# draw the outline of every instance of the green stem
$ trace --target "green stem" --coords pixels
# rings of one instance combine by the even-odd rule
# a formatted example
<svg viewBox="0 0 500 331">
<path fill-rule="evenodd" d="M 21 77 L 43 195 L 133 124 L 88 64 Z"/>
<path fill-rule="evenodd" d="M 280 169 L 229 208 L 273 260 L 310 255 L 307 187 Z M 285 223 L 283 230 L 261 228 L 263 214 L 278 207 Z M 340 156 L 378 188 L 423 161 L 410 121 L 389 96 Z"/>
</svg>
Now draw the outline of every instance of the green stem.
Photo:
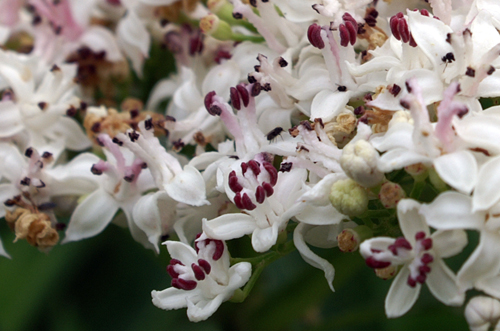
<svg viewBox="0 0 500 331">
<path fill-rule="evenodd" d="M 419 181 L 415 180 L 412 190 L 410 194 L 410 198 L 418 200 L 425 186 L 425 181 Z"/>
<path fill-rule="evenodd" d="M 261 43 L 265 41 L 265 40 L 263 37 L 259 36 L 246 35 L 233 33 L 231 37 L 232 40 L 241 42 L 244 41 L 250 41 L 256 43 Z"/>
</svg>

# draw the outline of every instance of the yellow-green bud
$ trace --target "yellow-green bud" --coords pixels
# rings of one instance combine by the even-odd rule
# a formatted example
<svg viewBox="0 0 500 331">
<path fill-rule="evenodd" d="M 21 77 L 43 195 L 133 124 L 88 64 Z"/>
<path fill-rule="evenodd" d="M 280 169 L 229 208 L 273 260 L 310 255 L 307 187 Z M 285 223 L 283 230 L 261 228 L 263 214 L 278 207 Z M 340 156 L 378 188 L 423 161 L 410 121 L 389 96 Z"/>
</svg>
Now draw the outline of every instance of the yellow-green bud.
<svg viewBox="0 0 500 331">
<path fill-rule="evenodd" d="M 331 192 L 329 196 L 330 201 L 334 208 L 335 208 L 344 215 L 355 216 L 362 214 L 367 210 L 368 204 L 368 195 L 365 189 L 353 180 L 351 179 L 344 179 L 336 182 L 332 185 Z"/>
<path fill-rule="evenodd" d="M 233 36 L 232 30 L 229 24 L 213 14 L 209 14 L 201 19 L 199 23 L 199 26 L 202 32 L 215 38 L 219 40 L 231 40 Z"/>
</svg>

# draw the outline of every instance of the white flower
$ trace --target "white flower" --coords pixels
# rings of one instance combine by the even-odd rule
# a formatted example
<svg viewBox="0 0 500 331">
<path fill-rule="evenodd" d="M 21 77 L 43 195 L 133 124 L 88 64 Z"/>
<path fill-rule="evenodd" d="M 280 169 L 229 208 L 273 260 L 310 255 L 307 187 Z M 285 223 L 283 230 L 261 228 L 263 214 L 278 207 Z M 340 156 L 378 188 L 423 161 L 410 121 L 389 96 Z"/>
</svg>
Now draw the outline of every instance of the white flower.
<svg viewBox="0 0 500 331">
<path fill-rule="evenodd" d="M 187 314 L 189 319 L 194 322 L 205 320 L 215 312 L 223 301 L 230 299 L 235 290 L 243 286 L 249 280 L 251 273 L 251 264 L 247 262 L 241 262 L 231 266 L 229 261 L 230 257 L 225 241 L 198 238 L 195 244 L 196 250 L 181 242 L 169 241 L 165 242 L 172 259 L 167 269 L 172 278 L 172 287 L 162 291 L 152 291 L 153 304 L 160 308 L 167 310 L 176 309 L 187 307 Z"/>
<path fill-rule="evenodd" d="M 471 331 L 486 331 L 491 329 L 492 326 L 496 330 L 498 330 L 498 323 L 500 319 L 500 302 L 494 298 L 483 296 L 474 296 L 468 303 L 465 309 L 465 316 L 468 323 Z"/>
<path fill-rule="evenodd" d="M 461 230 L 449 231 L 436 231 L 432 235 L 424 219 L 419 213 L 421 206 L 417 201 L 407 199 L 399 202 L 398 207 L 398 217 L 400 226 L 404 236 L 397 238 L 377 237 L 364 241 L 360 247 L 360 251 L 369 266 L 373 268 L 382 268 L 403 265 L 392 284 L 385 302 L 386 313 L 389 318 L 401 316 L 411 308 L 417 299 L 423 282 L 427 284 L 432 294 L 439 300 L 448 305 L 461 305 L 464 300 L 464 295 L 456 284 L 456 278 L 452 271 L 448 268 L 442 259 L 459 253 L 467 243 L 467 238 L 465 232 Z"/>
</svg>

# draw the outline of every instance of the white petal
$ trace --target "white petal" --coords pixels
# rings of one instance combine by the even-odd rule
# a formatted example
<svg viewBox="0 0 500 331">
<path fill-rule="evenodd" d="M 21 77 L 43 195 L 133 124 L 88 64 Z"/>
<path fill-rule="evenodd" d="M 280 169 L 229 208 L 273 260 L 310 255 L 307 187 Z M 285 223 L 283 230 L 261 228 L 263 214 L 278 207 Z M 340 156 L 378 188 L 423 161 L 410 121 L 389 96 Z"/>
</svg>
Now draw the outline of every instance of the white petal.
<svg viewBox="0 0 500 331">
<path fill-rule="evenodd" d="M 272 227 L 268 227 L 262 229 L 258 227 L 253 231 L 252 236 L 252 245 L 253 249 L 257 252 L 266 252 L 276 243 L 278 235 L 278 231 L 279 223 L 275 222 Z"/>
<path fill-rule="evenodd" d="M 150 37 L 148 32 L 134 11 L 129 10 L 124 18 L 120 20 L 116 29 L 119 40 L 119 44 L 122 49 L 127 55 L 131 59 L 134 70 L 138 73 L 139 76 L 142 75 L 142 64 L 144 60 L 148 55 L 150 44 Z"/>
<path fill-rule="evenodd" d="M 239 81 L 239 73 L 240 71 L 237 63 L 233 60 L 228 60 L 221 64 L 213 67 L 207 74 L 202 84 L 202 96 L 206 95 L 209 91 L 214 91 L 225 100 L 229 100 L 229 93 L 230 87 L 237 85 Z"/>
<path fill-rule="evenodd" d="M 309 264 L 314 267 L 320 269 L 324 271 L 327 282 L 331 290 L 334 291 L 333 285 L 333 281 L 335 274 L 335 270 L 333 266 L 326 260 L 320 257 L 313 252 L 307 245 L 304 240 L 304 234 L 313 227 L 302 223 L 295 228 L 293 237 L 294 243 L 297 249 L 301 255 L 304 260 Z"/>
<path fill-rule="evenodd" d="M 65 141 L 65 146 L 71 150 L 80 151 L 88 148 L 92 145 L 90 141 L 76 121 L 70 118 L 64 117 L 60 117 L 51 129 Z"/>
<path fill-rule="evenodd" d="M 124 59 L 120 51 L 118 44 L 114 35 L 110 30 L 98 25 L 92 25 L 87 28 L 85 32 L 80 39 L 81 43 L 87 46 L 91 49 L 96 53 L 103 51 L 106 51 L 106 60 L 113 62 L 118 61 Z"/>
<path fill-rule="evenodd" d="M 479 172 L 476 186 L 473 197 L 473 210 L 484 210 L 489 208 L 500 199 L 500 190 L 498 189 L 500 186 L 500 155 L 491 159 L 482 166 Z"/>
<path fill-rule="evenodd" d="M 256 229 L 256 221 L 250 216 L 246 214 L 234 213 L 230 214 L 224 214 L 212 220 L 208 221 L 204 218 L 203 223 L 203 231 L 211 238 L 223 240 L 228 240 L 238 238 L 251 233 Z"/>
<path fill-rule="evenodd" d="M 189 300 L 192 298 L 187 298 L 187 316 L 191 322 L 197 322 L 205 320 L 209 318 L 219 307 L 224 299 L 223 295 L 219 295 L 214 298 L 210 300 L 203 298 L 200 300 L 197 298 L 196 302 Z"/>
<path fill-rule="evenodd" d="M 500 275 L 499 275 L 492 277 L 479 280 L 475 285 L 475 288 L 484 292 L 489 295 L 493 296 L 497 298 L 500 298 Z"/>
<path fill-rule="evenodd" d="M 397 148 L 387 152 L 382 155 L 378 161 L 378 169 L 384 172 L 389 172 L 396 169 L 400 169 L 407 166 L 418 163 L 428 163 L 432 160 L 430 158 L 411 150 L 403 148 Z"/>
<path fill-rule="evenodd" d="M 21 116 L 20 111 L 17 105 L 11 101 L 2 101 L 0 104 L 0 114 L 2 118 L 2 121 L 0 121 L 0 137 L 9 137 L 21 131 L 24 127 Z"/>
<path fill-rule="evenodd" d="M 198 256 L 195 250 L 190 246 L 186 244 L 180 242 L 174 241 L 166 241 L 165 244 L 172 259 L 176 259 L 180 261 L 185 265 L 189 265 L 198 261 Z"/>
<path fill-rule="evenodd" d="M 498 257 L 498 253 L 500 250 L 500 235 L 482 230 L 479 244 L 457 274 L 457 282 L 460 288 L 464 291 L 473 287 L 478 280 L 490 278 L 499 274 L 500 272 L 500 260 Z"/>
<path fill-rule="evenodd" d="M 347 217 L 336 210 L 332 205 L 320 206 L 315 206 L 307 204 L 303 210 L 295 216 L 300 222 L 313 225 L 323 225 L 336 224 L 340 223 L 343 219 L 347 219 Z"/>
<path fill-rule="evenodd" d="M 6 252 L 4 248 L 1 239 L 0 241 L 0 256 L 2 256 L 6 257 L 10 259 L 11 258 L 9 254 Z"/>
<path fill-rule="evenodd" d="M 442 258 L 446 258 L 451 257 L 460 253 L 464 249 L 468 242 L 468 240 L 466 232 L 462 230 L 450 230 L 444 231 L 438 230 L 432 234 L 433 244 L 433 250 Z"/>
<path fill-rule="evenodd" d="M 420 209 L 420 212 L 424 217 L 428 225 L 434 228 L 442 230 L 461 229 L 477 229 L 481 227 L 484 221 L 484 213 L 472 213 L 472 201 L 470 197 L 457 192 L 448 191 L 440 194 L 431 204 L 423 204 Z"/>
<path fill-rule="evenodd" d="M 186 302 L 188 295 L 193 295 L 200 291 L 196 289 L 192 291 L 187 291 L 171 287 L 161 291 L 157 291 L 153 290 L 151 294 L 152 296 L 152 301 L 154 305 L 162 309 L 169 310 L 182 308 L 187 306 L 187 302 Z"/>
<path fill-rule="evenodd" d="M 405 265 L 400 271 L 394 280 L 387 295 L 385 302 L 385 310 L 388 318 L 395 318 L 403 315 L 410 310 L 418 298 L 421 286 L 418 282 L 415 287 L 410 287 L 407 283 L 408 277 L 410 274 L 409 268 Z"/>
<path fill-rule="evenodd" d="M 18 190 L 14 184 L 0 184 L 0 202 L 5 202 L 6 200 L 10 199 L 19 194 L 20 194 L 20 190 Z M 0 218 L 4 217 L 6 212 L 5 207 L 3 204 L 0 207 Z"/>
<path fill-rule="evenodd" d="M 158 244 L 162 235 L 168 233 L 173 224 L 176 210 L 175 208 L 176 204 L 163 190 L 158 192 L 148 194 L 140 198 L 138 202 L 134 205 L 133 212 L 133 220 L 138 227 L 145 233 L 149 241 L 154 247 L 157 253 L 159 253 L 159 249 Z"/>
<path fill-rule="evenodd" d="M 330 121 L 336 116 L 343 110 L 348 101 L 351 94 L 350 92 L 335 92 L 328 90 L 323 90 L 317 94 L 314 98 L 312 102 L 311 109 L 311 119 L 320 118 L 326 122 Z"/>
<path fill-rule="evenodd" d="M 438 259 L 430 264 L 431 272 L 427 276 L 426 284 L 427 284 L 432 294 L 440 301 L 447 305 L 458 306 L 462 305 L 465 299 L 464 292 L 461 292 L 456 284 L 456 278 L 452 271 L 446 266 L 442 259 Z"/>
<path fill-rule="evenodd" d="M 478 169 L 476 160 L 471 152 L 465 151 L 458 152 L 444 155 L 434 160 L 434 166 L 441 179 L 454 188 L 463 193 L 468 194 L 473 190 L 477 180 L 477 173 Z"/>
<path fill-rule="evenodd" d="M 112 219 L 119 207 L 113 197 L 112 197 L 102 189 L 98 189 L 87 197 L 82 203 L 78 205 L 73 214 L 66 232 L 66 236 L 62 243 L 65 243 L 79 240 L 94 236 L 102 232 Z"/>
<path fill-rule="evenodd" d="M 398 218 L 401 230 L 405 238 L 409 240 L 410 242 L 414 242 L 415 234 L 422 231 L 429 235 L 430 233 L 429 229 L 423 217 L 419 214 L 419 210 L 421 206 L 417 201 L 409 199 L 404 199 L 399 202 L 397 206 L 398 210 Z"/>
<path fill-rule="evenodd" d="M 165 189 L 173 200 L 195 206 L 201 206 L 209 203 L 206 199 L 206 192 L 205 183 L 202 176 L 198 170 L 190 165 L 186 165 L 181 173 L 177 173 L 171 181 L 165 184 Z"/>
<path fill-rule="evenodd" d="M 500 141 L 500 118 L 497 116 L 470 116 L 460 121 L 456 121 L 454 125 L 458 136 L 466 142 L 470 147 L 475 148 L 480 147 L 490 152 L 496 154 L 500 153 L 500 145 L 496 142 Z"/>
</svg>

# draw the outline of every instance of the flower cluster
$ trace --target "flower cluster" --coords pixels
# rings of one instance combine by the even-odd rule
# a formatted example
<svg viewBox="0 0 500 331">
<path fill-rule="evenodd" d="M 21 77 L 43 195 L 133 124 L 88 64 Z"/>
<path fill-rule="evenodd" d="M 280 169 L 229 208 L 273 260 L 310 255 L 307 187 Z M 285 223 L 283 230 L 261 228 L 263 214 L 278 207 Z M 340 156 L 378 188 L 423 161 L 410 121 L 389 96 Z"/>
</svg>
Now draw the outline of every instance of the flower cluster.
<svg viewBox="0 0 500 331">
<path fill-rule="evenodd" d="M 445 305 L 462 306 L 468 289 L 481 290 L 486 296 L 472 298 L 464 312 L 472 330 L 483 330 L 498 321 L 500 302 L 500 205 L 500 109 L 500 47 L 500 9 L 494 0 L 447 1 L 293 0 L 97 0 L 80 2 L 69 0 L 4 0 L 0 5 L 0 155 L 0 215 L 19 239 L 47 252 L 59 242 L 68 243 L 99 235 L 111 222 L 127 226 L 134 240 L 158 253 L 164 243 L 172 259 L 167 269 L 173 287 L 152 293 L 154 305 L 167 310 L 186 307 L 189 320 L 200 321 L 212 315 L 224 300 L 241 301 L 249 294 L 261 271 L 274 259 L 297 249 L 306 262 L 322 271 L 333 291 L 335 267 L 309 246 L 352 252 L 358 250 L 378 278 L 394 278 L 385 302 L 387 317 L 400 317 L 412 308 L 423 284 Z M 158 81 L 143 100 L 130 97 L 120 86 L 132 86 L 134 76 L 141 80 L 152 45 L 160 45 L 172 54 L 174 72 Z M 250 235 L 253 257 L 231 257 L 226 241 Z M 460 254 L 463 262 L 457 273 L 445 264 L 445 259 Z M 467 232 L 479 232 L 479 245 L 470 248 Z M 0 244 L 0 255 L 10 257 Z M 471 254 L 461 253 L 469 245 Z"/>
</svg>

